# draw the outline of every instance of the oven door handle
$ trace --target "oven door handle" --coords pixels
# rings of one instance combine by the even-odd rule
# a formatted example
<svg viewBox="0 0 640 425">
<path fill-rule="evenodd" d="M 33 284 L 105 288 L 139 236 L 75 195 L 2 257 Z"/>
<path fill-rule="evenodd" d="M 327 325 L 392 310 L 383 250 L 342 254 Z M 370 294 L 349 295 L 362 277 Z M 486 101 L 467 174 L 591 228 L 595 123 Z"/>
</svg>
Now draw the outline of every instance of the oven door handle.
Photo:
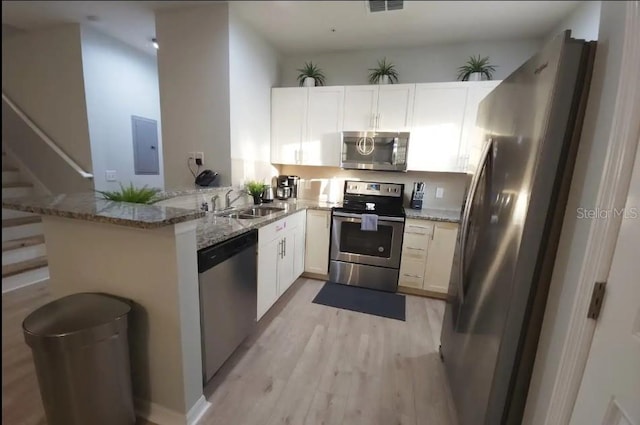
<svg viewBox="0 0 640 425">
<path fill-rule="evenodd" d="M 336 212 L 334 210 L 333 215 L 335 217 L 339 217 L 352 218 L 361 219 L 361 214 L 352 213 Z M 393 217 L 379 216 L 378 221 L 381 222 L 403 222 L 406 220 L 402 217 Z"/>
</svg>

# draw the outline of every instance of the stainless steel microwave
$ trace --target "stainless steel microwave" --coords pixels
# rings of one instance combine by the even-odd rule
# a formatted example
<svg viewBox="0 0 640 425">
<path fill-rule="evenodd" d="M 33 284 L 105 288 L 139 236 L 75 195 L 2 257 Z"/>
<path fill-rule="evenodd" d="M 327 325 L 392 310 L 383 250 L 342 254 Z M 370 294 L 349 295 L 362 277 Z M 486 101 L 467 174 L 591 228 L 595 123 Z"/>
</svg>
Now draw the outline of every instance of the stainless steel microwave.
<svg viewBox="0 0 640 425">
<path fill-rule="evenodd" d="M 410 132 L 342 132 L 341 153 L 341 168 L 346 169 L 380 170 L 389 171 L 407 171 L 407 154 Z"/>
</svg>

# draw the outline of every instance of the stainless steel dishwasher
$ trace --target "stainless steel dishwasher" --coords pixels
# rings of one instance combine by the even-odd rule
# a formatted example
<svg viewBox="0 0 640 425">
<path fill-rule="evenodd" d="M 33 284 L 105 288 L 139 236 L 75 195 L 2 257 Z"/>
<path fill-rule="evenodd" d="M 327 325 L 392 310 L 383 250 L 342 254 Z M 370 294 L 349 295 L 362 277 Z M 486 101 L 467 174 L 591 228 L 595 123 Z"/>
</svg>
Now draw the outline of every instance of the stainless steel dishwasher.
<svg viewBox="0 0 640 425">
<path fill-rule="evenodd" d="M 256 324 L 257 298 L 257 229 L 221 243 L 198 251 L 198 263 L 203 365 L 203 381 L 205 385 L 241 343 L 252 331 Z"/>
</svg>

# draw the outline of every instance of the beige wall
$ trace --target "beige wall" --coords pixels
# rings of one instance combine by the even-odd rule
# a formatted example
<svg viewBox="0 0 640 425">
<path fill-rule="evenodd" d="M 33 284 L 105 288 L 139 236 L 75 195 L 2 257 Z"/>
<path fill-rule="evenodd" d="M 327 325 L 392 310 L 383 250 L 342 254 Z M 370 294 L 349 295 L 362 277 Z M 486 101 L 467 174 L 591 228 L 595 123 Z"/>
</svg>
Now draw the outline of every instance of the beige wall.
<svg viewBox="0 0 640 425">
<path fill-rule="evenodd" d="M 69 24 L 48 29 L 18 34 L 3 40 L 2 47 L 2 86 L 4 92 L 63 150 L 86 171 L 91 172 L 92 164 L 83 78 L 80 26 L 76 24 Z M 28 158 L 21 158 L 29 168 Z"/>
<path fill-rule="evenodd" d="M 186 9 L 158 11 L 156 15 L 156 36 L 160 45 L 157 58 L 160 95 L 165 179 L 165 189 L 193 187 L 194 180 L 187 167 L 188 151 L 204 151 L 204 167 L 220 173 L 219 181 L 220 185 L 228 185 L 231 181 L 229 110 L 229 38 L 228 5 L 223 3 Z"/>
<path fill-rule="evenodd" d="M 305 180 L 300 184 L 299 196 L 304 199 L 323 200 L 331 202 L 341 202 L 345 179 L 367 180 L 385 182 L 400 183 L 405 185 L 405 207 L 408 207 L 412 189 L 413 182 L 421 181 L 425 183 L 425 191 L 423 208 L 430 208 L 454 210 L 461 211 L 468 180 L 467 175 L 459 173 L 397 172 L 384 172 L 349 170 L 331 167 L 296 166 L 280 165 L 280 174 L 296 175 Z M 444 188 L 444 198 L 435 198 L 436 187 Z"/>
</svg>

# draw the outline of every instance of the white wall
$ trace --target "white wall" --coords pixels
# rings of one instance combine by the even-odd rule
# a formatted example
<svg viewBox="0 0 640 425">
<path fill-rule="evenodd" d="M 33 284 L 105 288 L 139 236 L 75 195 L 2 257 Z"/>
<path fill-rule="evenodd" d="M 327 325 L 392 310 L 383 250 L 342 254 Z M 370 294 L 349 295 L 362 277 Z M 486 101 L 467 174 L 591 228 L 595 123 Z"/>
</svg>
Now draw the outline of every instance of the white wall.
<svg viewBox="0 0 640 425">
<path fill-rule="evenodd" d="M 423 208 L 442 209 L 460 211 L 462 206 L 468 182 L 467 174 L 457 173 L 437 173 L 409 171 L 405 173 L 397 172 L 384 172 L 353 170 L 345 170 L 333 167 L 295 166 L 291 165 L 280 165 L 281 174 L 296 175 L 303 179 L 299 188 L 299 198 L 332 202 L 338 202 L 342 201 L 344 181 L 348 179 L 377 181 L 384 182 L 400 183 L 405 185 L 405 206 L 408 206 L 412 190 L 412 183 L 420 181 L 425 183 L 425 192 L 423 202 Z M 443 198 L 435 198 L 435 192 L 437 187 L 443 188 L 444 194 Z"/>
<path fill-rule="evenodd" d="M 579 38 L 587 40 L 597 40 L 599 31 L 601 7 L 602 1 L 583 1 L 563 19 L 549 35 L 547 40 L 551 39 L 558 34 L 567 29 L 572 29 L 572 38 Z"/>
<path fill-rule="evenodd" d="M 376 66 L 378 60 L 385 57 L 395 65 L 398 72 L 400 83 L 440 82 L 457 80 L 457 68 L 465 63 L 471 55 L 489 56 L 491 63 L 497 66 L 493 79 L 503 79 L 534 54 L 541 46 L 541 40 L 530 39 L 528 40 L 493 41 L 426 46 L 413 48 L 395 48 L 351 51 L 331 53 L 293 55 L 283 58 L 281 81 L 281 86 L 297 86 L 297 69 L 302 67 L 305 61 L 312 60 L 324 71 L 327 85 L 343 85 L 368 84 L 368 69 Z"/>
<path fill-rule="evenodd" d="M 220 173 L 219 185 L 229 185 L 231 181 L 229 93 L 229 50 L 228 3 L 214 3 L 190 8 L 164 9 L 156 13 L 156 36 L 160 45 L 157 57 L 161 105 L 165 182 L 167 189 L 194 187 L 194 180 L 187 167 L 188 152 L 195 151 L 204 152 L 204 167 Z"/>
<path fill-rule="evenodd" d="M 279 74 L 278 66 L 279 52 L 243 21 L 232 2 L 229 7 L 229 68 L 230 106 L 230 134 L 232 169 L 232 185 L 239 185 L 248 180 L 267 180 L 278 171 L 270 164 L 270 128 L 271 88 L 277 85 Z"/>
<path fill-rule="evenodd" d="M 126 186 L 131 183 L 137 186 L 164 188 L 162 149 L 160 121 L 160 105 L 156 59 L 113 38 L 82 26 L 82 55 L 89 130 L 95 186 L 96 190 L 111 190 L 119 188 L 119 182 Z M 134 169 L 134 156 L 131 115 L 152 119 L 158 121 L 159 141 L 160 175 L 136 175 Z M 105 178 L 105 170 L 116 170 L 118 182 L 107 182 Z"/>
<path fill-rule="evenodd" d="M 76 24 L 67 24 L 46 29 L 14 35 L 2 40 L 2 90 L 61 148 L 86 171 L 91 172 L 92 164 L 83 79 L 80 27 Z M 27 167 L 31 165 L 27 158 L 21 158 Z"/>
<path fill-rule="evenodd" d="M 549 407 L 563 401 L 553 398 L 559 364 L 568 330 L 569 321 L 582 271 L 588 236 L 593 224 L 592 220 L 578 218 L 576 208 L 598 208 L 598 195 L 609 143 L 609 137 L 613 123 L 615 104 L 620 76 L 624 33 L 625 2 L 603 2 L 599 26 L 598 43 L 591 86 L 581 139 L 554 269 L 525 413 L 524 425 L 547 424 L 546 417 Z"/>
</svg>

